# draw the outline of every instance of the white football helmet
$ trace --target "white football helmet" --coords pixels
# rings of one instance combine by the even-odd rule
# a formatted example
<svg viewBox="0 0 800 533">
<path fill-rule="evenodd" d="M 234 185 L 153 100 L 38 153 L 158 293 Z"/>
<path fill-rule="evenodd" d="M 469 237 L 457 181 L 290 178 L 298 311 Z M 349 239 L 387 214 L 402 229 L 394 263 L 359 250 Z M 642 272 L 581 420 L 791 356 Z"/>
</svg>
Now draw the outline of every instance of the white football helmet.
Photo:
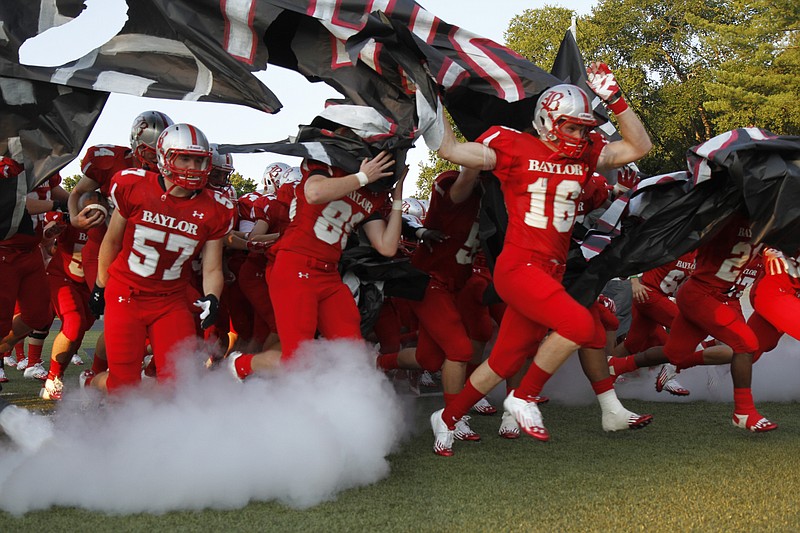
<svg viewBox="0 0 800 533">
<path fill-rule="evenodd" d="M 183 123 L 168 126 L 158 138 L 156 149 L 158 167 L 163 176 L 171 181 L 176 185 L 189 190 L 200 190 L 206 185 L 211 168 L 211 151 L 209 143 L 204 133 L 194 126 Z M 181 168 L 175 165 L 178 156 L 197 156 L 202 158 L 197 168 Z"/>
<path fill-rule="evenodd" d="M 230 184 L 230 177 L 234 170 L 232 154 L 220 154 L 218 150 L 218 143 L 210 143 L 212 156 L 211 163 L 211 169 L 208 180 L 210 184 L 219 187 L 223 187 Z"/>
<path fill-rule="evenodd" d="M 426 210 L 424 206 L 421 201 L 412 197 L 402 199 L 402 213 L 415 217 L 421 221 L 423 221 L 426 213 Z"/>
<path fill-rule="evenodd" d="M 146 169 L 155 171 L 157 169 L 155 153 L 156 145 L 158 139 L 160 135 L 165 129 L 173 124 L 173 121 L 165 114 L 158 111 L 145 111 L 135 118 L 131 127 L 130 138 L 130 144 L 135 158 L 141 167 Z M 145 154 L 151 154 L 148 159 Z"/>
<path fill-rule="evenodd" d="M 302 179 L 302 172 L 300 167 L 291 167 L 284 172 L 281 176 L 279 180 L 281 185 L 287 183 L 291 183 L 295 185 L 299 184 Z"/>
<path fill-rule="evenodd" d="M 277 190 L 281 184 L 280 178 L 287 170 L 291 168 L 287 163 L 277 162 L 267 166 L 264 172 L 261 184 L 261 193 L 268 195 L 275 195 Z"/>
<path fill-rule="evenodd" d="M 579 138 L 568 135 L 560 129 L 566 122 L 585 126 L 589 129 L 599 125 L 593 114 L 589 99 L 585 92 L 578 87 L 570 84 L 560 84 L 544 91 L 537 101 L 534 113 L 533 124 L 540 137 L 555 144 L 560 152 L 570 158 L 579 158 L 588 145 L 588 141 L 586 136 Z"/>
</svg>

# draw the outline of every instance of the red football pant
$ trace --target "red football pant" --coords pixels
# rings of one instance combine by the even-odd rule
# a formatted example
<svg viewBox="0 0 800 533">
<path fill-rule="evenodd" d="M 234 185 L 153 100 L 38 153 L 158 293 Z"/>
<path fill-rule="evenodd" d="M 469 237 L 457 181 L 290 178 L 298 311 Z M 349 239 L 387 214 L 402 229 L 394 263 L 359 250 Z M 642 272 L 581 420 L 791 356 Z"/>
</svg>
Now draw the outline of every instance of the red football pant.
<svg viewBox="0 0 800 533">
<path fill-rule="evenodd" d="M 549 328 L 556 331 L 559 335 L 580 345 L 585 345 L 592 341 L 595 329 L 594 321 L 589 311 L 570 296 L 560 282 L 561 274 L 546 272 L 547 265 L 542 265 L 528 253 L 506 246 L 498 259 L 494 274 L 494 282 L 498 294 L 508 306 L 501 322 L 497 340 L 488 361 L 493 371 L 505 379 L 513 376 L 521 367 L 526 357 L 536 352 L 541 341 Z"/>
<path fill-rule="evenodd" d="M 632 354 L 638 353 L 654 346 L 663 346 L 667 340 L 667 335 L 665 328 L 669 329 L 678 313 L 677 305 L 668 297 L 662 293 L 655 290 L 650 290 L 648 301 L 642 302 L 633 301 L 631 326 L 624 342 L 625 348 Z"/>
<path fill-rule="evenodd" d="M 54 309 L 62 322 L 61 331 L 69 341 L 74 342 L 81 341 L 85 333 L 94 324 L 94 317 L 89 310 L 88 303 L 90 292 L 85 283 L 78 283 L 61 276 L 47 275 L 50 289 L 51 301 Z"/>
<path fill-rule="evenodd" d="M 317 330 L 327 339 L 343 338 L 360 339 L 360 314 L 350 291 L 335 268 L 324 270 L 319 266 L 320 262 L 310 257 L 287 250 L 280 250 L 270 273 L 269 284 L 270 295 L 273 305 L 278 333 L 281 340 L 283 361 L 291 359 L 302 342 L 314 339 Z"/>
<path fill-rule="evenodd" d="M 677 305 L 679 313 L 673 322 L 667 342 L 664 347 L 664 352 L 668 359 L 679 368 L 686 368 L 690 359 L 696 350 L 696 346 L 709 335 L 730 346 L 735 353 L 754 353 L 758 348 L 758 341 L 755 334 L 745 321 L 739 301 L 735 299 L 726 299 L 718 292 L 714 293 L 713 289 L 690 278 L 680 288 L 677 295 Z"/>
<path fill-rule="evenodd" d="M 36 330 L 47 330 L 52 320 L 52 313 L 50 305 L 50 296 L 41 249 L 37 246 L 30 250 L 15 250 L 8 248 L 0 248 L 0 337 L 4 336 L 10 332 L 17 304 L 21 315 L 21 320 L 28 326 Z"/>
<path fill-rule="evenodd" d="M 592 316 L 594 324 L 594 331 L 592 340 L 587 344 L 583 346 L 592 349 L 605 349 L 607 342 L 606 331 L 615 331 L 619 326 L 619 322 L 615 315 L 607 308 L 599 302 L 595 302 L 589 307 L 589 311 Z"/>
<path fill-rule="evenodd" d="M 416 354 L 416 359 L 422 368 L 430 372 L 434 372 L 440 369 L 445 359 L 460 362 L 469 362 L 472 357 L 473 348 L 456 304 L 455 294 L 431 279 L 422 301 L 410 303 L 419 321 L 419 333 Z"/>
<path fill-rule="evenodd" d="M 188 308 L 185 288 L 168 295 L 139 294 L 124 283 L 110 277 L 105 290 L 106 303 L 104 327 L 109 374 L 107 384 L 110 393 L 139 383 L 146 342 L 148 338 L 152 347 L 159 380 L 174 378 L 177 345 L 187 340 L 197 338 L 195 316 Z"/>
<path fill-rule="evenodd" d="M 469 338 L 479 342 L 486 343 L 491 339 L 494 329 L 490 307 L 483 305 L 483 295 L 490 282 L 489 277 L 474 272 L 456 296 L 456 302 Z"/>
</svg>

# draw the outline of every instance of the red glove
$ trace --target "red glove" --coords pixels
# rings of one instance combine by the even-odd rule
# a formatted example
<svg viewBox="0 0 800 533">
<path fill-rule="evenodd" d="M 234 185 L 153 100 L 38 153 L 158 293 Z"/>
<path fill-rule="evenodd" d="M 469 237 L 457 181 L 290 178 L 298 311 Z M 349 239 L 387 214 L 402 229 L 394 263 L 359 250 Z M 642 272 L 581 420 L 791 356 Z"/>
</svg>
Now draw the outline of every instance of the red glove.
<svg viewBox="0 0 800 533">
<path fill-rule="evenodd" d="M 614 187 L 614 193 L 618 196 L 635 187 L 641 180 L 637 172 L 629 166 L 626 166 L 617 171 L 617 183 Z"/>
<path fill-rule="evenodd" d="M 274 244 L 274 242 L 257 241 L 247 240 L 247 249 L 252 252 L 259 253 L 263 253 L 268 248 Z"/>
<path fill-rule="evenodd" d="M 785 274 L 788 270 L 788 264 L 782 252 L 776 249 L 770 248 L 765 248 L 763 252 L 763 259 L 766 272 L 769 275 L 778 275 Z"/>
<path fill-rule="evenodd" d="M 601 294 L 598 298 L 598 302 L 608 309 L 612 314 L 616 314 L 616 305 L 614 300 L 606 296 Z"/>
<path fill-rule="evenodd" d="M 607 104 L 609 109 L 616 114 L 620 114 L 628 108 L 614 75 L 605 63 L 592 62 L 587 69 L 587 83 L 591 90 Z"/>
<path fill-rule="evenodd" d="M 23 171 L 22 165 L 16 161 L 8 157 L 0 157 L 0 179 L 9 178 L 14 178 L 18 175 Z"/>
<path fill-rule="evenodd" d="M 63 232 L 67 226 L 67 222 L 64 213 L 56 211 L 48 211 L 43 218 L 43 235 L 44 239 L 50 239 L 54 238 Z"/>
</svg>

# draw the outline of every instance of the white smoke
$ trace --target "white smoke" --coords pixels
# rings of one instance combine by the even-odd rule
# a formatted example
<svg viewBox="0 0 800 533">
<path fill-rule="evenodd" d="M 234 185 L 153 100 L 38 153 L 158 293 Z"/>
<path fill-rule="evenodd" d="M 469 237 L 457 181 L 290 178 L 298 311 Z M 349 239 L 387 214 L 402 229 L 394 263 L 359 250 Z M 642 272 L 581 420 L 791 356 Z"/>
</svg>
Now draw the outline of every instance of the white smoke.
<svg viewBox="0 0 800 533">
<path fill-rule="evenodd" d="M 211 508 L 226 509 L 243 507 L 250 501 L 275 500 L 299 509 L 332 499 L 341 490 L 374 483 L 390 473 L 386 457 L 407 433 L 408 409 L 382 374 L 375 369 L 374 356 L 362 343 L 314 341 L 297 356 L 301 363 L 270 378 L 252 377 L 240 384 L 223 368 L 214 372 L 203 371 L 195 356 L 182 370 L 173 391 L 149 388 L 116 400 L 106 400 L 104 407 L 86 406 L 85 392 L 68 388 L 54 416 L 55 436 L 34 457 L 0 443 L 0 508 L 15 515 L 60 504 L 116 514 Z"/>
</svg>

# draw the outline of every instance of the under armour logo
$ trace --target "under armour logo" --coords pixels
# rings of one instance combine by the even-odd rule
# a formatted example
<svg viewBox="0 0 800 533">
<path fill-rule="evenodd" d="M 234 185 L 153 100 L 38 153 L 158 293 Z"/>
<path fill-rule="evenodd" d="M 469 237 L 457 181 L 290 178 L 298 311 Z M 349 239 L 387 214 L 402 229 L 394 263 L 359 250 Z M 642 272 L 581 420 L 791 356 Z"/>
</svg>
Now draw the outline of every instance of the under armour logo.
<svg viewBox="0 0 800 533">
<path fill-rule="evenodd" d="M 192 216 L 195 217 L 202 219 L 204 218 L 204 213 L 196 211 L 194 211 Z"/>
<path fill-rule="evenodd" d="M 120 297 L 119 295 L 118 300 L 119 303 L 123 303 L 125 300 L 125 298 L 121 296 Z"/>
<path fill-rule="evenodd" d="M 308 279 L 309 277 L 309 273 L 306 273 L 298 272 L 298 278 L 300 279 L 304 279 L 302 278 Z"/>
</svg>

